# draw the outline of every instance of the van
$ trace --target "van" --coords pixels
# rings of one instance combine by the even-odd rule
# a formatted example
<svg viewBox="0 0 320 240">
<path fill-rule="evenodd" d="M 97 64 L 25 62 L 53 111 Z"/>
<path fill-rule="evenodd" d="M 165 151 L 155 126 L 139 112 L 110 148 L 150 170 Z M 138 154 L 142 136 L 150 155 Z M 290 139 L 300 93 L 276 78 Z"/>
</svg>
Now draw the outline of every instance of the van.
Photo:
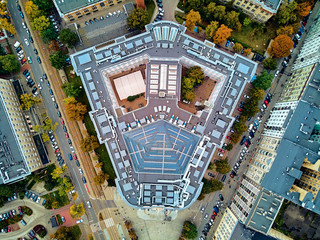
<svg viewBox="0 0 320 240">
<path fill-rule="evenodd" d="M 17 48 L 20 46 L 20 42 L 16 41 L 14 44 L 14 47 Z"/>
</svg>

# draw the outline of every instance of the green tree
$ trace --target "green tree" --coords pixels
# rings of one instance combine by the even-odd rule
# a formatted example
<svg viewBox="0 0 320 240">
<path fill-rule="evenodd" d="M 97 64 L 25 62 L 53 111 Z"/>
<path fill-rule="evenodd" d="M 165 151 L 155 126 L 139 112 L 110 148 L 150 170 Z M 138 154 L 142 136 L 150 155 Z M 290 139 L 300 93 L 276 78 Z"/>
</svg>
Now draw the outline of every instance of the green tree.
<svg viewBox="0 0 320 240">
<path fill-rule="evenodd" d="M 74 82 L 69 82 L 64 84 L 63 83 L 63 88 L 65 93 L 68 97 L 72 97 L 76 98 L 82 93 L 82 89 L 80 85 Z"/>
<path fill-rule="evenodd" d="M 225 148 L 227 151 L 231 151 L 233 147 L 233 145 L 232 144 L 228 144 Z"/>
<path fill-rule="evenodd" d="M 186 75 L 187 73 L 188 78 L 190 78 L 194 79 L 194 84 L 196 84 L 197 85 L 202 83 L 204 79 L 204 74 L 202 69 L 200 68 L 202 67 L 197 66 L 193 66 L 188 69 Z"/>
<path fill-rule="evenodd" d="M 232 143 L 235 144 L 239 142 L 241 137 L 242 133 L 241 133 L 236 132 L 234 133 L 230 136 L 231 140 Z"/>
<path fill-rule="evenodd" d="M 68 177 L 64 177 L 62 178 L 58 178 L 59 186 L 59 192 L 58 192 L 61 197 L 62 197 L 67 193 L 73 190 L 74 187 L 73 186 L 71 181 Z"/>
<path fill-rule="evenodd" d="M 88 135 L 83 139 L 82 139 L 80 143 L 80 147 L 83 152 L 89 152 L 99 147 L 99 145 L 100 145 L 96 136 L 92 135 Z"/>
<path fill-rule="evenodd" d="M 50 14 L 54 6 L 53 7 L 53 3 L 52 1 L 44 0 L 33 0 L 33 1 L 38 7 L 38 8 L 48 15 Z"/>
<path fill-rule="evenodd" d="M 42 125 L 36 125 L 34 129 L 35 129 L 36 132 L 42 132 L 46 134 L 51 130 L 55 131 L 57 126 L 58 126 L 58 123 L 57 122 L 53 124 L 51 119 L 47 117 L 44 121 Z"/>
<path fill-rule="evenodd" d="M 64 173 L 67 168 L 66 166 L 62 166 L 62 167 L 55 168 L 51 174 L 51 175 L 53 179 L 57 179 L 60 178 L 62 173 Z"/>
<path fill-rule="evenodd" d="M 144 10 L 141 8 L 136 8 L 138 9 L 134 9 L 132 13 L 128 16 L 127 20 L 127 24 L 129 27 L 134 29 L 143 30 L 145 25 L 148 24 L 148 12 Z"/>
<path fill-rule="evenodd" d="M 193 239 L 197 238 L 198 234 L 196 225 L 195 225 L 189 221 L 185 221 L 183 226 L 182 235 L 185 238 L 189 239 Z"/>
<path fill-rule="evenodd" d="M 264 70 L 261 75 L 260 75 L 252 82 L 253 87 L 261 89 L 266 90 L 271 87 L 272 81 L 274 77 L 271 73 L 270 75 L 266 70 Z"/>
<path fill-rule="evenodd" d="M 209 25 L 207 26 L 205 30 L 206 38 L 208 39 L 212 39 L 219 25 L 219 22 L 215 21 L 211 21 Z"/>
<path fill-rule="evenodd" d="M 41 32 L 40 34 L 43 41 L 48 44 L 49 43 L 53 40 L 57 39 L 58 35 L 53 26 L 54 25 L 50 25 L 48 28 L 42 31 Z"/>
<path fill-rule="evenodd" d="M 233 50 L 238 53 L 241 52 L 241 51 L 243 48 L 242 44 L 239 43 L 235 43 L 233 46 Z"/>
<path fill-rule="evenodd" d="M 214 14 L 216 7 L 216 3 L 212 2 L 210 2 L 207 6 L 206 8 L 205 6 L 205 13 L 206 19 L 210 20 Z"/>
<path fill-rule="evenodd" d="M 187 15 L 186 17 L 185 26 L 186 26 L 188 30 L 193 31 L 195 27 L 196 24 L 201 22 L 201 17 L 199 12 L 191 10 Z"/>
<path fill-rule="evenodd" d="M 77 205 L 75 204 L 70 207 L 70 214 L 72 218 L 77 219 L 81 218 L 85 213 L 85 208 L 83 203 L 81 201 L 81 203 Z"/>
<path fill-rule="evenodd" d="M 225 22 L 225 23 L 228 27 L 238 31 L 242 30 L 241 29 L 242 24 L 240 23 L 239 18 L 240 13 L 239 13 L 235 11 L 231 11 L 227 12 L 227 13 L 224 18 Z"/>
<path fill-rule="evenodd" d="M 13 189 L 10 186 L 6 185 L 0 185 L 0 196 L 8 198 L 8 197 L 12 197 L 14 192 L 13 193 Z"/>
<path fill-rule="evenodd" d="M 251 19 L 246 17 L 243 22 L 243 26 L 245 26 L 245 27 L 250 25 L 252 22 L 252 20 Z"/>
<path fill-rule="evenodd" d="M 233 125 L 234 132 L 235 131 L 239 133 L 242 133 L 246 131 L 247 128 L 243 121 L 240 120 L 239 122 L 235 122 Z"/>
<path fill-rule="evenodd" d="M 78 35 L 74 32 L 72 31 L 68 28 L 60 30 L 59 39 L 62 43 L 67 44 L 69 48 L 71 48 L 75 46 L 79 41 Z"/>
<path fill-rule="evenodd" d="M 255 114 L 259 112 L 258 104 L 258 100 L 254 98 L 251 98 L 247 100 L 245 104 L 245 107 L 243 111 L 243 115 L 247 117 L 251 117 L 255 115 Z"/>
<path fill-rule="evenodd" d="M 22 110 L 26 111 L 30 109 L 30 108 L 36 104 L 41 103 L 42 100 L 40 98 L 34 97 L 30 92 L 29 94 L 25 93 L 20 96 L 21 106 L 20 106 Z"/>
<path fill-rule="evenodd" d="M 0 45 L 0 56 L 3 56 L 7 54 L 5 50 L 1 44 Z"/>
<path fill-rule="evenodd" d="M 183 89 L 182 92 L 183 99 L 189 102 L 193 101 L 194 100 L 196 96 L 193 90 L 185 89 L 187 90 Z"/>
<path fill-rule="evenodd" d="M 231 169 L 228 163 L 228 159 L 226 158 L 219 161 L 216 161 L 216 171 L 222 174 L 226 174 L 226 173 L 230 172 Z"/>
<path fill-rule="evenodd" d="M 263 89 L 255 88 L 251 88 L 249 92 L 249 97 L 250 95 L 252 99 L 253 98 L 257 100 L 260 100 L 264 98 L 264 95 L 265 93 Z"/>
<path fill-rule="evenodd" d="M 226 7 L 222 5 L 218 5 L 220 6 L 216 6 L 214 14 L 213 13 L 214 19 L 221 20 L 223 19 L 226 13 Z"/>
<path fill-rule="evenodd" d="M 297 19 L 297 14 L 294 13 L 297 7 L 297 2 L 293 1 L 290 1 L 290 3 L 283 1 L 282 5 L 279 8 L 276 17 L 277 21 L 279 25 L 285 25 L 288 23 L 292 23 L 296 21 Z"/>
<path fill-rule="evenodd" d="M 34 18 L 32 22 L 31 21 L 31 26 L 36 30 L 40 32 L 41 32 L 46 29 L 50 26 L 50 22 L 49 18 L 48 18 L 45 16 L 39 16 L 41 17 Z"/>
<path fill-rule="evenodd" d="M 203 0 L 190 0 L 186 1 L 187 3 L 187 12 L 189 12 L 191 10 L 198 11 L 202 10 L 203 4 Z"/>
<path fill-rule="evenodd" d="M 221 190 L 223 187 L 223 183 L 218 180 L 215 178 L 211 179 L 213 180 L 208 180 L 204 178 L 203 179 L 203 184 L 202 193 L 205 194 L 209 194 L 209 193 Z"/>
<path fill-rule="evenodd" d="M 182 82 L 182 89 L 189 90 L 193 90 L 193 88 L 195 84 L 195 79 L 190 77 L 183 77 Z"/>
<path fill-rule="evenodd" d="M 66 64 L 66 60 L 68 57 L 60 51 L 58 51 L 54 54 L 49 56 L 49 60 L 50 60 L 52 66 L 59 70 L 63 68 Z"/>
<path fill-rule="evenodd" d="M 210 162 L 208 168 L 208 169 L 213 170 L 215 170 L 215 164 L 212 162 Z"/>
<path fill-rule="evenodd" d="M 275 70 L 277 67 L 277 60 L 275 58 L 269 57 L 270 58 L 265 58 L 267 59 L 263 60 L 263 64 L 265 68 L 272 70 Z"/>
<path fill-rule="evenodd" d="M 17 60 L 16 56 L 12 54 L 7 54 L 9 55 L 0 56 L 0 58 L 1 68 L 5 71 L 9 73 L 16 72 L 20 71 L 20 64 Z"/>
</svg>

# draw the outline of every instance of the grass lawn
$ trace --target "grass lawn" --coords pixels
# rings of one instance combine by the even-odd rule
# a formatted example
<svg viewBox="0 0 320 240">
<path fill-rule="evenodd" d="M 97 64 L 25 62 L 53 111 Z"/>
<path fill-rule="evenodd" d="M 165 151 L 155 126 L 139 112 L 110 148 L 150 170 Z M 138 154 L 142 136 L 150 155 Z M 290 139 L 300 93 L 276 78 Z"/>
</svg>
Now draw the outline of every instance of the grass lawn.
<svg viewBox="0 0 320 240">
<path fill-rule="evenodd" d="M 182 25 L 186 18 L 186 14 L 182 12 L 178 11 L 176 11 L 175 14 L 175 19 L 176 19 L 178 23 Z"/>
<path fill-rule="evenodd" d="M 275 37 L 275 31 L 273 27 L 272 26 L 268 26 L 265 33 L 261 33 L 261 31 L 255 31 L 253 27 L 251 26 L 245 26 L 247 27 L 242 27 L 242 28 L 241 32 L 233 31 L 231 37 L 230 37 L 233 41 L 238 42 L 240 42 L 245 47 L 249 47 L 254 51 L 258 51 L 260 54 L 265 52 L 267 49 L 270 40 Z"/>
<path fill-rule="evenodd" d="M 155 2 L 154 4 L 153 0 L 145 0 L 146 10 L 147 11 L 149 16 L 148 21 L 149 22 L 151 22 L 151 19 L 153 15 L 155 7 Z"/>
</svg>

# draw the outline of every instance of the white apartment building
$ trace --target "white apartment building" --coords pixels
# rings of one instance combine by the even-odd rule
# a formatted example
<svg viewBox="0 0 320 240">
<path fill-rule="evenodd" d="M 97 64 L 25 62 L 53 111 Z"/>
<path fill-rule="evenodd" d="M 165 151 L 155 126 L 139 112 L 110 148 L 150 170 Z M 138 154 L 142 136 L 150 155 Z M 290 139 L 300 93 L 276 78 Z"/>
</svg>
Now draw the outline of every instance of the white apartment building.
<svg viewBox="0 0 320 240">
<path fill-rule="evenodd" d="M 229 240 L 238 222 L 238 220 L 237 218 L 230 209 L 228 206 L 225 211 L 217 229 L 215 232 L 214 237 L 215 240 Z"/>
</svg>

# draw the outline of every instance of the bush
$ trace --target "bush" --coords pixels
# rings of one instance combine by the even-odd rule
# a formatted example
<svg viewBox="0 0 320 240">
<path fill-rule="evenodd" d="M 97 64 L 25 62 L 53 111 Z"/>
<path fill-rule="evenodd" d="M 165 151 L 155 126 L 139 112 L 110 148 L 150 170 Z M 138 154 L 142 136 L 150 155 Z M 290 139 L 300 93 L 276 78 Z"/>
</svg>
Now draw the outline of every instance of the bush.
<svg viewBox="0 0 320 240">
<path fill-rule="evenodd" d="M 127 100 L 131 102 L 140 97 L 140 94 L 136 94 L 138 95 L 128 96 Z"/>
<path fill-rule="evenodd" d="M 31 216 L 33 213 L 32 209 L 28 208 L 30 207 L 24 206 L 22 208 L 22 212 L 29 216 Z"/>
<path fill-rule="evenodd" d="M 25 196 L 25 192 L 23 191 L 19 193 L 19 198 L 22 200 Z"/>
<path fill-rule="evenodd" d="M 41 230 L 38 234 L 40 238 L 44 238 L 46 236 L 47 232 L 44 228 L 43 230 Z"/>
<path fill-rule="evenodd" d="M 57 220 L 59 225 L 62 225 L 63 223 L 62 219 L 60 214 L 56 215 Z"/>
</svg>

